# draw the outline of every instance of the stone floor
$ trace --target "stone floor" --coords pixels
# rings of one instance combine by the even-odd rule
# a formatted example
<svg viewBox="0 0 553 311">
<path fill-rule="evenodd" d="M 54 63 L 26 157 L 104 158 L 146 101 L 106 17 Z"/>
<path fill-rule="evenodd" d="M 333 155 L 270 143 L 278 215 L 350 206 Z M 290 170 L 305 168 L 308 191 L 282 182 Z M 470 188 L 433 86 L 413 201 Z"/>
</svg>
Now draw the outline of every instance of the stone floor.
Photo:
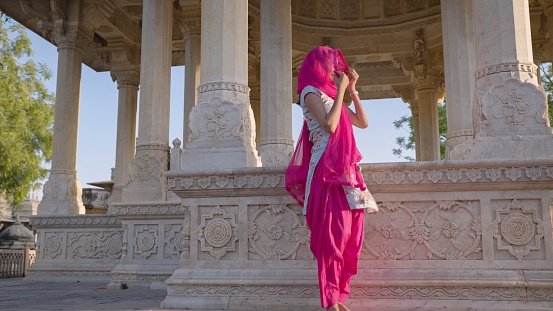
<svg viewBox="0 0 553 311">
<path fill-rule="evenodd" d="M 159 310 L 161 301 L 166 297 L 166 290 L 151 290 L 147 288 L 129 288 L 125 290 L 106 290 L 106 283 L 80 282 L 69 283 L 63 282 L 25 282 L 19 278 L 14 279 L 0 279 L 0 310 L 4 311 L 13 310 L 21 311 L 26 310 L 128 310 Z"/>
</svg>

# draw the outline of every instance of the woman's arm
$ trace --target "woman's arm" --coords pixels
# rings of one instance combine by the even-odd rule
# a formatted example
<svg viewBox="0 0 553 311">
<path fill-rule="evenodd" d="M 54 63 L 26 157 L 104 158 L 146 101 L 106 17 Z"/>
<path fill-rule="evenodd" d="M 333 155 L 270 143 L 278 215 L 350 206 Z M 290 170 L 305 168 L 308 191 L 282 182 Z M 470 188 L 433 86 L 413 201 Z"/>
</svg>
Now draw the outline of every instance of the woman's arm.
<svg viewBox="0 0 553 311">
<path fill-rule="evenodd" d="M 331 134 L 336 130 L 340 117 L 344 93 L 349 82 L 347 75 L 336 70 L 334 77 L 334 81 L 337 87 L 337 93 L 332 107 L 328 113 L 326 111 L 323 103 L 320 97 L 312 93 L 307 94 L 304 99 L 304 102 L 307 107 L 316 120 L 323 129 L 325 131 Z"/>
<path fill-rule="evenodd" d="M 354 68 L 350 68 L 349 73 L 351 77 L 349 84 L 349 90 L 353 101 L 355 106 L 355 113 L 348 107 L 347 108 L 348 114 L 353 125 L 360 128 L 368 128 L 368 121 L 364 110 L 362 105 L 358 94 L 353 94 L 356 90 L 355 86 L 359 76 Z"/>
</svg>

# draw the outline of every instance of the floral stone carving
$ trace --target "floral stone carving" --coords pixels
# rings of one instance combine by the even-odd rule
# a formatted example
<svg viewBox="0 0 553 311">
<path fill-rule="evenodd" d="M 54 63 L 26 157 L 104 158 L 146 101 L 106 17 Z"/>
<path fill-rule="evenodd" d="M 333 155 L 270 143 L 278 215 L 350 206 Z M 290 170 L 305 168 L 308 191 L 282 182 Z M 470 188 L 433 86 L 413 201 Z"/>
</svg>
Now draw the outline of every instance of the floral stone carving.
<svg viewBox="0 0 553 311">
<path fill-rule="evenodd" d="M 492 225 L 494 232 L 494 237 L 497 241 L 497 249 L 501 251 L 507 251 L 518 260 L 522 260 L 532 251 L 541 251 L 541 245 L 540 241 L 544 236 L 544 229 L 543 222 L 537 217 L 537 211 L 528 209 L 521 203 L 516 198 L 504 208 L 506 209 L 495 210 L 495 219 Z M 533 240 L 533 245 L 529 243 Z"/>
<path fill-rule="evenodd" d="M 289 208 L 287 204 L 272 204 L 260 208 L 254 213 L 249 223 L 248 238 L 250 244 L 249 249 L 249 253 L 254 253 L 266 260 L 270 260 L 297 259 L 298 251 L 301 246 L 309 244 L 310 238 L 310 231 L 305 223 L 300 218 L 296 212 Z"/>
<path fill-rule="evenodd" d="M 380 204 L 381 212 L 375 216 L 369 218 L 365 228 L 365 236 L 371 236 L 364 239 L 363 252 L 373 256 L 377 259 L 391 260 L 408 259 L 417 259 L 430 260 L 434 259 L 463 260 L 470 256 L 477 258 L 481 255 L 481 238 L 482 234 L 481 221 L 470 201 L 465 203 L 456 201 L 437 201 L 429 206 L 424 202 L 384 202 Z M 424 254 L 424 257 L 417 258 L 417 254 Z"/>
<path fill-rule="evenodd" d="M 244 105 L 237 97 L 226 101 L 218 97 L 213 97 L 205 102 L 200 102 L 192 110 L 190 114 L 190 127 L 191 133 L 189 137 L 189 141 L 197 140 L 224 139 L 230 137 L 240 137 L 240 129 L 242 125 L 242 114 L 236 105 Z"/>
<path fill-rule="evenodd" d="M 201 216 L 201 224 L 198 229 L 199 233 L 198 238 L 200 240 L 202 252 L 208 252 L 219 261 L 227 252 L 236 251 L 236 243 L 238 239 L 237 226 L 235 219 L 236 214 L 228 214 L 218 205 L 210 214 Z"/>
<path fill-rule="evenodd" d="M 493 86 L 482 96 L 481 106 L 481 123 L 484 128 L 492 126 L 496 127 L 515 126 L 548 126 L 546 97 L 543 88 L 539 87 L 532 83 L 524 82 L 515 78 L 508 78 L 501 84 L 497 84 Z M 504 120 L 504 123 L 496 123 L 496 120 Z"/>
<path fill-rule="evenodd" d="M 72 258 L 105 259 L 107 258 L 116 259 L 121 257 L 123 245 L 122 236 L 122 232 L 101 232 L 73 232 L 68 234 L 68 253 Z"/>
</svg>

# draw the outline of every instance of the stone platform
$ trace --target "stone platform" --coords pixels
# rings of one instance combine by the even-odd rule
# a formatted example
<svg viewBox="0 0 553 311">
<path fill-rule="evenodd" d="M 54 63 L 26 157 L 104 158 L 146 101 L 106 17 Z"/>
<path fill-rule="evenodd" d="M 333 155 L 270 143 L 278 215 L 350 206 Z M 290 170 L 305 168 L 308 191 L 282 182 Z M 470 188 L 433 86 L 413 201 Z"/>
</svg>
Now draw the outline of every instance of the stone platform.
<svg viewBox="0 0 553 311">
<path fill-rule="evenodd" d="M 18 278 L 14 279 L 0 279 L 0 304 L 5 311 L 43 310 L 47 311 L 55 310 L 165 310 L 159 308 L 161 302 L 166 296 L 166 290 L 151 290 L 144 287 L 130 287 L 126 290 L 107 290 L 104 282 L 28 282 Z M 391 310 L 395 311 L 416 310 L 445 310 L 446 304 L 442 301 L 410 302 L 409 305 L 400 302 L 376 300 L 369 302 L 365 302 L 360 307 L 355 301 L 348 305 L 353 311 L 370 310 Z M 547 304 L 537 303 L 530 305 L 517 302 L 467 302 L 466 306 L 453 309 L 449 306 L 447 310 L 470 310 L 491 309 L 495 305 L 499 310 L 501 305 L 509 305 L 510 309 L 525 310 L 547 310 Z M 294 299 L 284 299 L 280 310 L 305 310 L 305 307 L 289 305 Z M 273 309 L 262 309 L 268 311 Z"/>
</svg>

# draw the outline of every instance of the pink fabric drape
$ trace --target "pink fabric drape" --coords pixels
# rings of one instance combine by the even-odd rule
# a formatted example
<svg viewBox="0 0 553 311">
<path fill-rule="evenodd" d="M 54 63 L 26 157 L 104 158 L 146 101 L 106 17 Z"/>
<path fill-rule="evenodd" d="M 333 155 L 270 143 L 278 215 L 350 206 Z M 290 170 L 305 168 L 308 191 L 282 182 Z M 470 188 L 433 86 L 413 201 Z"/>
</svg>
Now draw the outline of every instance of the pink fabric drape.
<svg viewBox="0 0 553 311">
<path fill-rule="evenodd" d="M 309 131 L 306 122 L 304 121 L 303 127 L 290 163 L 286 172 L 285 179 L 286 189 L 297 202 L 302 206 L 304 205 L 306 184 L 309 167 L 309 163 L 311 156 L 313 143 L 309 139 Z"/>
<path fill-rule="evenodd" d="M 356 164 L 363 158 L 356 146 L 351 122 L 348 115 L 346 106 L 342 103 L 340 120 L 335 132 L 331 134 L 324 154 L 318 163 L 323 169 L 323 180 L 328 183 L 351 186 L 365 190 L 366 186 Z M 332 74 L 336 70 L 347 72 L 348 68 L 342 54 L 339 50 L 326 47 L 316 47 L 308 53 L 300 69 L 298 77 L 298 95 L 308 85 L 314 86 L 332 98 L 336 97 L 337 89 L 332 78 Z M 312 143 L 310 142 L 306 123 L 305 122 L 294 153 L 287 170 L 285 180 L 287 190 L 302 207 L 305 197 L 305 186 L 308 174 Z"/>
</svg>

